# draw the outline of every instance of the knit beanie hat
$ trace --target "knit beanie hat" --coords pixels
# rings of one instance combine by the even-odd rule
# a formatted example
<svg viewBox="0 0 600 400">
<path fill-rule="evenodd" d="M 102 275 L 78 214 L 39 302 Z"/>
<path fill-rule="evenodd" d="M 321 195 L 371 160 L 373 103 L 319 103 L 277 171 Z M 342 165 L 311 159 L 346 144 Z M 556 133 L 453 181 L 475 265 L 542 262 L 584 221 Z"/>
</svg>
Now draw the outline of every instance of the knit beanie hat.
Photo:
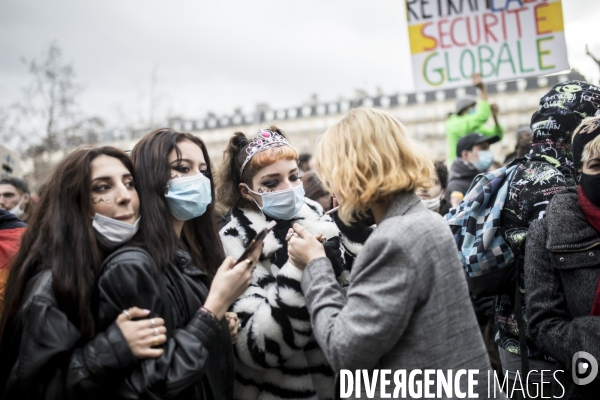
<svg viewBox="0 0 600 400">
<path fill-rule="evenodd" d="M 532 150 L 529 156 L 532 157 L 556 160 L 562 166 L 572 169 L 573 163 L 571 148 L 572 135 L 584 118 L 600 114 L 600 88 L 583 81 L 569 81 L 556 84 L 553 88 L 540 99 L 539 109 L 533 115 L 531 121 L 531 127 L 533 131 Z"/>
</svg>

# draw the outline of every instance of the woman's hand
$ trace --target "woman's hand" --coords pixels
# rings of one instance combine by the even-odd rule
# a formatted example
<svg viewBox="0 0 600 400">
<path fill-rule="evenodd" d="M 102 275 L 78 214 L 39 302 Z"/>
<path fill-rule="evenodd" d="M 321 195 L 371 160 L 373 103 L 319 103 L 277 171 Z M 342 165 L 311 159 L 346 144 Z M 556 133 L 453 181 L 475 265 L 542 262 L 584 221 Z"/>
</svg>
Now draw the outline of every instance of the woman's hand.
<svg viewBox="0 0 600 400">
<path fill-rule="evenodd" d="M 219 268 L 214 278 L 204 306 L 208 310 L 212 312 L 218 320 L 221 320 L 232 303 L 240 297 L 248 287 L 252 273 L 255 268 L 262 250 L 262 246 L 257 246 L 256 248 L 247 260 L 240 260 L 236 265 L 234 259 L 228 256 Z"/>
<path fill-rule="evenodd" d="M 322 244 L 323 244 L 328 240 L 322 235 L 324 234 L 320 233 L 315 235 L 314 234 L 314 238 L 320 242 Z M 298 236 L 291 227 L 286 235 L 286 236 L 285 240 L 289 242 L 292 236 Z"/>
<path fill-rule="evenodd" d="M 160 357 L 163 353 L 163 348 L 154 348 L 166 342 L 166 330 L 163 318 L 156 318 L 133 321 L 134 318 L 142 318 L 147 317 L 150 311 L 134 307 L 122 312 L 118 317 L 116 322 L 124 336 L 131 350 L 135 357 L 140 359 L 147 358 L 155 358 Z"/>
<path fill-rule="evenodd" d="M 298 224 L 294 224 L 293 227 L 295 234 L 290 239 L 288 243 L 288 256 L 291 263 L 297 268 L 303 270 L 310 261 L 326 256 L 326 254 L 322 244 L 302 227 Z"/>
<path fill-rule="evenodd" d="M 226 312 L 225 316 L 227 320 L 231 336 L 232 345 L 233 343 L 234 345 L 237 341 L 238 336 L 239 320 L 236 313 L 232 312 Z"/>
</svg>

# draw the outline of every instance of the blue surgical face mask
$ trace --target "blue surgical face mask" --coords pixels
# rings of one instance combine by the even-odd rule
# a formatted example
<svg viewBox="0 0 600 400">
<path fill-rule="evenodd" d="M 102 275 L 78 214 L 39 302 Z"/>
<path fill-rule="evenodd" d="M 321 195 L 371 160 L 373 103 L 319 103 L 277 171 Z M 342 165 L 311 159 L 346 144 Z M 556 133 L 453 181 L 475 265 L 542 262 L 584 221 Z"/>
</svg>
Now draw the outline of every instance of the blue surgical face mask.
<svg viewBox="0 0 600 400">
<path fill-rule="evenodd" d="M 263 206 L 261 207 L 257 205 L 263 213 L 277 220 L 290 220 L 299 212 L 304 202 L 305 192 L 302 184 L 289 189 L 274 192 L 256 193 L 248 188 L 249 191 L 262 197 Z"/>
<path fill-rule="evenodd" d="M 493 158 L 493 154 L 491 151 L 487 150 L 488 151 L 479 151 L 478 154 L 478 160 L 472 164 L 474 165 L 474 166 L 478 171 L 483 172 L 487 171 L 493 163 L 494 159 Z"/>
<path fill-rule="evenodd" d="M 168 193 L 165 195 L 169 209 L 172 215 L 179 220 L 186 221 L 201 216 L 205 212 L 208 205 L 212 202 L 211 181 L 201 173 L 193 176 L 172 179 L 167 183 Z"/>
</svg>

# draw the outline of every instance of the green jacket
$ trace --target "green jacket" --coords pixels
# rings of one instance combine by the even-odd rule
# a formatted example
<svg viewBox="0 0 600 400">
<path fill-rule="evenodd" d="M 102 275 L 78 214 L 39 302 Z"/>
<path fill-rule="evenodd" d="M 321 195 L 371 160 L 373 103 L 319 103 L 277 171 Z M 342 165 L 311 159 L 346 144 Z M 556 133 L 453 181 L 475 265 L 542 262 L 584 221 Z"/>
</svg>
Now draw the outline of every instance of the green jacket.
<svg viewBox="0 0 600 400">
<path fill-rule="evenodd" d="M 501 125 L 489 127 L 484 125 L 491 115 L 491 108 L 489 102 L 482 100 L 477 102 L 475 113 L 462 115 L 452 114 L 448 119 L 446 123 L 446 132 L 448 143 L 448 158 L 447 163 L 452 164 L 456 157 L 456 149 L 459 139 L 471 133 L 479 133 L 485 136 L 497 136 L 502 140 L 504 131 Z"/>
</svg>

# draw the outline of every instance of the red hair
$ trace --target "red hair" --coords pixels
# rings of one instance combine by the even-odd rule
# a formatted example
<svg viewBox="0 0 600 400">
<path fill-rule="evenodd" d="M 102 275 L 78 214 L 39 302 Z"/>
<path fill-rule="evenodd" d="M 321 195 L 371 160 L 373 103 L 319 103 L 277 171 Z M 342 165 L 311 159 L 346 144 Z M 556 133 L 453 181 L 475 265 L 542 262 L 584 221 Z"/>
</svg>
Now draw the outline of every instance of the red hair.
<svg viewBox="0 0 600 400">
<path fill-rule="evenodd" d="M 250 164 L 250 168 L 251 172 L 250 176 L 252 176 L 259 170 L 270 165 L 271 165 L 280 160 L 291 160 L 296 161 L 299 155 L 297 150 L 290 146 L 282 146 L 278 147 L 267 149 L 258 153 L 251 159 Z"/>
</svg>

